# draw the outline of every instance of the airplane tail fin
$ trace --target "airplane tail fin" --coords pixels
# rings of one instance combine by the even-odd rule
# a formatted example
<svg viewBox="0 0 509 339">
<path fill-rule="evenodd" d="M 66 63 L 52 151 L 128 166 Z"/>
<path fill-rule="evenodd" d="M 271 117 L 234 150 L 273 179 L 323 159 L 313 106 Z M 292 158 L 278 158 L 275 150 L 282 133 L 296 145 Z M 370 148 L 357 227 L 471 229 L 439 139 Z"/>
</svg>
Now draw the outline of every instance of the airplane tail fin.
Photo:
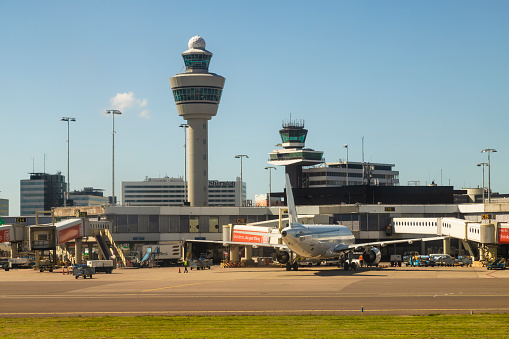
<svg viewBox="0 0 509 339">
<path fill-rule="evenodd" d="M 286 184 L 286 188 L 287 202 L 289 214 L 290 227 L 299 223 L 296 210 L 293 193 L 290 181 L 289 175 L 285 173 Z"/>
</svg>

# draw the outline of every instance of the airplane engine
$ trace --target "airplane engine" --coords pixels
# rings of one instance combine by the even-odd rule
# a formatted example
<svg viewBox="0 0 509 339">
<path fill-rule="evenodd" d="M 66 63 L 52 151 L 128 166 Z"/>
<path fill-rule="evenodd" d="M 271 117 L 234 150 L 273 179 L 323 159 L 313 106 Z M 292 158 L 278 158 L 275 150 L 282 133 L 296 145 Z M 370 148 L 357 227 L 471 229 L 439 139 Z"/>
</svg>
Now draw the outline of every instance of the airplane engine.
<svg viewBox="0 0 509 339">
<path fill-rule="evenodd" d="M 381 259 L 381 253 L 379 249 L 375 247 L 373 247 L 363 253 L 363 259 L 365 263 L 371 265 L 375 265 L 379 263 Z"/>
<path fill-rule="evenodd" d="M 282 264 L 285 264 L 289 262 L 290 258 L 290 257 L 289 253 L 285 251 L 282 251 L 278 253 L 277 258 L 278 262 Z"/>
</svg>

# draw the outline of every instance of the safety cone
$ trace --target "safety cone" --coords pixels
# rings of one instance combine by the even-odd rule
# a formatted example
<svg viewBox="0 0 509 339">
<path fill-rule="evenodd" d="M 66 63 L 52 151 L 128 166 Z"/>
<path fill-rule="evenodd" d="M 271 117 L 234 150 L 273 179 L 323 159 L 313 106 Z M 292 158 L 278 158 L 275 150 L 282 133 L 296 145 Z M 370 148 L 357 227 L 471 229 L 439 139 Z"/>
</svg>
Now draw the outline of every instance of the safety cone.
<svg viewBox="0 0 509 339">
<path fill-rule="evenodd" d="M 179 265 L 179 272 L 177 273 L 181 273 L 181 270 Z"/>
</svg>

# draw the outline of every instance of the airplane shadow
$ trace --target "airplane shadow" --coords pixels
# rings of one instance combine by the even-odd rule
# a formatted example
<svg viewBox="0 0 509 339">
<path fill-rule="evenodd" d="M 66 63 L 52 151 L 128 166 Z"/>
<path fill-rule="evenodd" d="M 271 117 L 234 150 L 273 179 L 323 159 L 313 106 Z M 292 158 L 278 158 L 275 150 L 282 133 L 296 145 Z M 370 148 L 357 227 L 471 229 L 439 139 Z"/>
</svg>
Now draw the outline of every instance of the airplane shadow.
<svg viewBox="0 0 509 339">
<path fill-rule="evenodd" d="M 332 276 L 351 276 L 361 275 L 365 277 L 373 276 L 380 277 L 383 275 L 377 274 L 370 274 L 370 272 L 392 271 L 395 269 L 387 268 L 378 268 L 372 267 L 374 268 L 364 268 L 358 269 L 354 271 L 350 270 L 346 271 L 342 268 L 329 269 L 325 270 L 315 269 L 300 269 L 302 270 L 313 271 L 313 275 L 318 276 L 325 276 L 323 277 Z"/>
</svg>

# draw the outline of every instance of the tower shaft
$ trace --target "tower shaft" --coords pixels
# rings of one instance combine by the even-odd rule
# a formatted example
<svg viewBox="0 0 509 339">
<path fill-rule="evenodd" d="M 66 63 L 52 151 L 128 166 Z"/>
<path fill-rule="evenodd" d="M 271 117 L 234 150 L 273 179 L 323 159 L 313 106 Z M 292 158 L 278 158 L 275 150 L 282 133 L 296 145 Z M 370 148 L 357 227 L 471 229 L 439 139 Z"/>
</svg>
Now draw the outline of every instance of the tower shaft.
<svg viewBox="0 0 509 339">
<path fill-rule="evenodd" d="M 188 185 L 188 195 L 191 206 L 208 206 L 208 119 L 187 119 L 188 128 L 187 141 L 188 146 L 187 150 L 188 168 L 188 178 L 190 178 Z"/>
</svg>

